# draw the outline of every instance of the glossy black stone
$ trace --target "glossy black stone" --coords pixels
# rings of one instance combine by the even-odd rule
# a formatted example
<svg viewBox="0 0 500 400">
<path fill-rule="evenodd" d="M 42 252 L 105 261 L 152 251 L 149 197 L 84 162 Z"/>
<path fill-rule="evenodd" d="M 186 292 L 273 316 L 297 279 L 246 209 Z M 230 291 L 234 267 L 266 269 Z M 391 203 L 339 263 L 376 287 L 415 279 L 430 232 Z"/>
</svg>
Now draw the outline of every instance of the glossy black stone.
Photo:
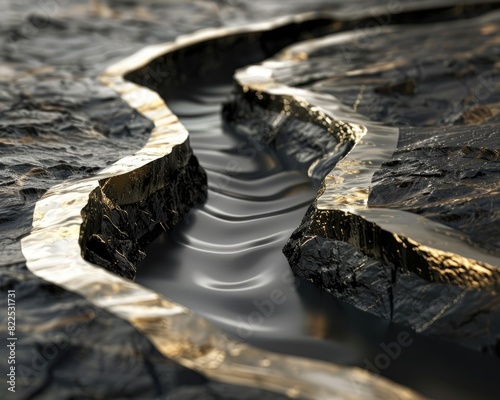
<svg viewBox="0 0 500 400">
<path fill-rule="evenodd" d="M 90 194 L 88 203 L 82 211 L 83 221 L 80 236 L 80 242 L 83 257 L 89 261 L 123 277 L 134 279 L 136 275 L 136 267 L 145 256 L 144 249 L 163 232 L 169 232 L 186 217 L 191 208 L 206 200 L 207 186 L 206 175 L 193 155 L 188 140 L 184 144 L 175 146 L 170 154 L 152 162 L 127 174 L 112 177 L 101 181 L 100 186 Z"/>
<path fill-rule="evenodd" d="M 399 127 L 399 139 L 393 153 L 374 174 L 369 186 L 368 209 L 406 211 L 453 228 L 453 235 L 488 257 L 498 255 L 498 215 L 499 197 L 496 188 L 499 177 L 498 161 L 499 133 L 498 121 L 499 77 L 495 62 L 498 47 L 495 43 L 498 12 L 470 20 L 429 25 L 424 27 L 396 27 L 382 32 L 370 31 L 362 44 L 355 39 L 311 49 L 305 62 L 279 71 L 278 82 L 306 88 L 315 93 L 334 95 L 339 101 L 384 126 Z M 321 210 L 313 203 L 299 228 L 292 236 L 284 250 L 297 276 L 316 283 L 331 293 L 363 310 L 411 327 L 418 332 L 449 340 L 491 355 L 499 356 L 500 330 L 500 299 L 498 295 L 498 271 L 494 268 L 490 276 L 478 277 L 473 269 L 462 268 L 438 274 L 432 261 L 419 255 L 419 245 L 401 238 L 400 232 L 382 228 L 361 215 L 323 204 Z M 492 284 L 481 286 L 489 278 Z M 303 74 L 290 73 L 294 68 Z M 417 227 L 407 226 L 408 233 Z"/>
</svg>

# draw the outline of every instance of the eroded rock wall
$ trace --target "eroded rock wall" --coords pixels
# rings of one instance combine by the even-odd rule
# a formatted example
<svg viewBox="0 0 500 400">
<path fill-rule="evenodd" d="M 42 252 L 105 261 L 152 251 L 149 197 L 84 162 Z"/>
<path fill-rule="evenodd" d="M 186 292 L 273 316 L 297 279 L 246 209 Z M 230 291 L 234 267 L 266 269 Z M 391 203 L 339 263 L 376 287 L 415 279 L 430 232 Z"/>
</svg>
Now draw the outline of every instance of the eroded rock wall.
<svg viewBox="0 0 500 400">
<path fill-rule="evenodd" d="M 363 310 L 411 327 L 415 330 L 494 355 L 499 355 L 500 324 L 500 263 L 497 257 L 498 235 L 497 155 L 498 151 L 498 69 L 495 61 L 498 12 L 471 20 L 409 27 L 380 27 L 331 36 L 290 47 L 270 61 L 243 71 L 239 83 L 243 91 L 261 93 L 254 103 L 264 102 L 272 94 L 283 99 L 287 92 L 307 97 L 312 105 L 324 104 L 325 96 L 330 99 L 332 122 L 355 123 L 366 128 L 366 133 L 326 177 L 318 196 L 284 250 L 296 275 L 319 285 L 329 292 Z M 245 102 L 241 108 L 244 114 L 255 114 L 255 124 L 266 141 L 280 121 L 272 116 L 263 118 L 260 109 Z M 311 154 L 306 144 L 301 148 L 304 156 Z M 326 144 L 323 155 L 332 150 Z"/>
</svg>

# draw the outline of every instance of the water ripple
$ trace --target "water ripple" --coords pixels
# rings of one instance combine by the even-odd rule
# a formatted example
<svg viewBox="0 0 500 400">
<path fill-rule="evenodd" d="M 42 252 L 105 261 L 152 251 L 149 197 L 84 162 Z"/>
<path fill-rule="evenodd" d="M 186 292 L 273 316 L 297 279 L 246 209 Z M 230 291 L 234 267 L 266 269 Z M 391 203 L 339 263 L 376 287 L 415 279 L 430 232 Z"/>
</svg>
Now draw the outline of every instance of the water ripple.
<svg viewBox="0 0 500 400">
<path fill-rule="evenodd" d="M 306 208 L 315 197 L 319 184 L 310 180 L 305 173 L 287 169 L 275 152 L 270 148 L 226 127 L 221 119 L 221 107 L 231 90 L 229 82 L 225 85 L 199 84 L 180 98 L 178 93 L 171 99 L 167 99 L 168 105 L 190 132 L 191 144 L 198 159 L 207 172 L 209 193 L 207 203 L 193 211 L 186 222 L 167 237 L 161 238 L 148 249 L 148 257 L 138 269 L 138 282 L 160 292 L 211 320 L 231 334 L 250 341 L 273 337 L 275 343 L 280 338 L 286 338 L 295 344 L 301 340 L 311 341 L 309 319 L 297 293 L 288 263 L 281 250 L 292 232 L 300 222 Z"/>
</svg>

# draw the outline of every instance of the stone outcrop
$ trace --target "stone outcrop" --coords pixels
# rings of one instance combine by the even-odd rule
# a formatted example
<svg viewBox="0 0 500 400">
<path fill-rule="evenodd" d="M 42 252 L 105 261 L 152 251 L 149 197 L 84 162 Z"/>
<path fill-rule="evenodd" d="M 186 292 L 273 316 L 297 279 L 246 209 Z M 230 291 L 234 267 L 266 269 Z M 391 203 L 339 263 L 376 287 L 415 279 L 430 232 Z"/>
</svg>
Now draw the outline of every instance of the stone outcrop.
<svg viewBox="0 0 500 400">
<path fill-rule="evenodd" d="M 319 285 L 337 297 L 369 312 L 411 327 L 417 331 L 498 356 L 500 335 L 500 260 L 498 256 L 498 166 L 498 70 L 493 58 L 498 14 L 493 13 L 476 19 L 417 27 L 380 27 L 331 36 L 290 47 L 271 60 L 241 71 L 236 77 L 243 95 L 239 101 L 243 116 L 255 113 L 260 124 L 267 126 L 254 131 L 264 132 L 262 140 L 268 140 L 268 132 L 280 127 L 277 117 L 260 118 L 260 109 L 271 95 L 277 103 L 290 96 L 307 100 L 316 113 L 313 117 L 319 127 L 327 119 L 333 131 L 323 130 L 325 137 L 337 133 L 338 143 L 358 142 L 350 152 L 326 145 L 323 151 L 336 161 L 348 154 L 331 172 L 323 175 L 324 181 L 318 196 L 284 250 L 296 275 Z M 341 138 L 338 128 L 347 125 L 356 126 L 356 134 Z M 303 146 L 302 156 L 310 156 L 309 144 Z M 251 92 L 258 93 L 248 101 Z"/>
<path fill-rule="evenodd" d="M 82 211 L 83 220 L 80 237 L 83 258 L 121 276 L 131 279 L 135 279 L 136 267 L 145 256 L 144 248 L 163 232 L 168 232 L 184 218 L 190 209 L 206 199 L 207 184 L 206 175 L 193 155 L 188 140 L 185 143 L 174 147 L 171 153 L 140 168 L 126 174 L 110 177 L 99 182 L 99 186 L 90 194 L 88 203 Z"/>
</svg>

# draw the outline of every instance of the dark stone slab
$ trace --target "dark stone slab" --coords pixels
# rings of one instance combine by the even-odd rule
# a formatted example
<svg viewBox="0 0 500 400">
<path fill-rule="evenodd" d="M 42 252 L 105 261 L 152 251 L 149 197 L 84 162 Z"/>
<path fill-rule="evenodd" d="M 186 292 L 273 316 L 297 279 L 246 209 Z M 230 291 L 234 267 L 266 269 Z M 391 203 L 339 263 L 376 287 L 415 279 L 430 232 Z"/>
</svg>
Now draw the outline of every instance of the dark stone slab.
<svg viewBox="0 0 500 400">
<path fill-rule="evenodd" d="M 436 129 L 405 128 L 401 130 L 398 148 L 393 155 L 392 159 L 383 164 L 374 176 L 369 201 L 371 207 L 393 208 L 415 213 L 451 227 L 461 233 L 468 242 L 493 254 L 500 255 L 500 217 L 497 211 L 500 206 L 500 198 L 498 194 L 498 178 L 500 174 L 500 166 L 498 160 L 500 153 L 500 129 L 498 123 L 490 122 L 485 124 Z"/>
<path fill-rule="evenodd" d="M 371 29 L 366 35 L 302 48 L 289 51 L 284 59 L 294 61 L 276 68 L 275 81 L 317 93 L 335 96 L 340 102 L 384 126 L 399 127 L 399 138 L 391 155 L 385 159 L 366 186 L 358 188 L 370 195 L 366 197 L 367 210 L 353 203 L 354 211 L 350 211 L 348 201 L 339 206 L 333 200 L 313 204 L 284 250 L 296 275 L 321 286 L 331 293 L 363 310 L 411 327 L 417 331 L 447 340 L 499 357 L 500 330 L 499 265 L 495 260 L 498 253 L 498 193 L 496 187 L 500 172 L 497 165 L 499 138 L 498 118 L 499 78 L 495 61 L 498 12 L 466 21 L 407 28 Z M 420 219 L 440 223 L 429 228 L 429 236 L 442 235 L 443 240 L 458 241 L 451 253 L 441 252 L 433 258 L 432 251 L 411 239 L 412 231 L 420 230 Z M 366 159 L 348 156 L 342 166 L 370 164 L 370 147 L 366 145 Z M 343 170 L 334 170 L 324 184 L 323 191 L 343 183 L 333 178 Z M 461 257 L 470 250 L 480 257 L 475 261 Z M 370 143 L 370 122 L 366 121 L 368 133 L 359 146 Z M 384 213 L 388 214 L 383 226 L 378 224 Z M 343 178 L 357 179 L 355 172 Z M 308 53 L 298 59 L 299 50 Z M 415 214 L 419 218 L 393 211 Z"/>
<path fill-rule="evenodd" d="M 291 99 L 284 100 L 289 108 L 289 112 L 284 112 L 284 105 L 280 98 L 251 91 L 238 90 L 231 101 L 226 104 L 223 111 L 225 120 L 232 126 L 261 143 L 275 149 L 285 164 L 295 169 L 306 171 L 316 161 L 326 154 L 334 152 L 340 143 L 339 136 L 325 132 L 326 127 L 318 122 L 302 107 Z M 344 153 L 351 147 L 353 143 L 347 143 L 343 147 Z"/>
<path fill-rule="evenodd" d="M 90 194 L 88 203 L 82 211 L 83 222 L 80 234 L 80 245 L 85 259 L 123 277 L 134 280 L 136 273 L 136 267 L 145 256 L 144 249 L 163 232 L 172 230 L 187 214 L 192 207 L 206 200 L 207 190 L 207 178 L 193 154 L 188 141 L 181 145 L 175 146 L 170 154 L 129 173 L 112 177 L 101 181 L 99 187 Z"/>
<path fill-rule="evenodd" d="M 294 233 L 284 249 L 293 271 L 299 278 L 315 283 L 338 298 L 348 302 L 362 310 L 410 327 L 417 332 L 454 342 L 491 355 L 499 356 L 500 306 L 499 296 L 486 290 L 467 290 L 455 284 L 435 281 L 422 270 L 407 270 L 406 265 L 411 262 L 411 257 L 405 262 L 388 262 L 384 255 L 385 242 L 384 237 L 392 237 L 392 232 L 383 230 L 364 221 L 340 211 L 319 211 L 313 204 L 308 211 L 301 225 Z M 351 228 L 355 233 L 356 241 L 349 240 L 338 231 Z M 376 256 L 370 247 L 369 242 L 374 242 L 380 251 Z M 393 251 L 404 252 L 402 248 L 392 241 Z"/>
</svg>

